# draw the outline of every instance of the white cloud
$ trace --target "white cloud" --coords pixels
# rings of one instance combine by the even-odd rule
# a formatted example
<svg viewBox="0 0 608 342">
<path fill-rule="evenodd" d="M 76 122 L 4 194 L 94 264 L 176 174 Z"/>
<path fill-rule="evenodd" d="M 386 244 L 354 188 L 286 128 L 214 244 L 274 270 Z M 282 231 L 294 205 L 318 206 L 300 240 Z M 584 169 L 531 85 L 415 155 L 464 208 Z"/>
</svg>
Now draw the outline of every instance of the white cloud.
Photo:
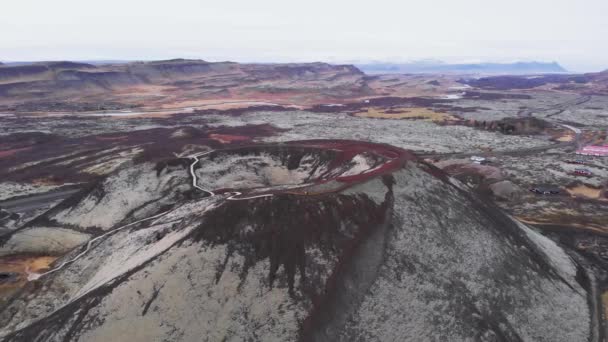
<svg viewBox="0 0 608 342">
<path fill-rule="evenodd" d="M 474 59 L 501 60 L 526 59 L 557 60 L 574 69 L 590 69 L 608 66 L 608 46 L 605 42 L 608 32 L 605 16 L 608 11 L 608 1 L 602 0 L 458 0 L 394 0 L 357 1 L 353 0 L 309 0 L 305 1 L 265 0 L 250 1 L 240 0 L 209 1 L 185 0 L 162 1 L 158 0 L 108 0 L 104 1 L 62 0 L 47 1 L 22 0 L 3 3 L 0 16 L 0 58 L 7 60 L 57 59 L 132 58 L 146 59 L 188 56 L 212 59 L 255 60 L 340 60 L 441 58 L 451 60 Z"/>
</svg>

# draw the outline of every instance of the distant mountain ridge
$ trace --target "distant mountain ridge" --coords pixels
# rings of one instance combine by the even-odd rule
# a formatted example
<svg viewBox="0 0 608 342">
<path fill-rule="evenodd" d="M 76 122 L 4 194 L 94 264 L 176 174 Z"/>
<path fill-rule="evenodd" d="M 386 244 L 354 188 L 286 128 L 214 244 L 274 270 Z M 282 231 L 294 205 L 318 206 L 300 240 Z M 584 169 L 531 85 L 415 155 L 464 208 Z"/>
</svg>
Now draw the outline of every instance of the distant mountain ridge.
<svg viewBox="0 0 608 342">
<path fill-rule="evenodd" d="M 187 108 L 193 107 L 193 99 L 198 105 L 205 106 L 208 101 L 224 102 L 242 101 L 263 96 L 263 102 L 278 101 L 282 103 L 331 102 L 345 98 L 356 98 L 374 93 L 367 84 L 367 76 L 353 65 L 334 65 L 323 63 L 243 64 L 232 62 L 210 62 L 203 60 L 181 59 L 158 61 L 134 62 L 96 65 L 82 62 L 54 61 L 28 63 L 16 62 L 0 66 L 0 111 L 91 111 L 111 109 L 128 109 L 144 105 L 153 105 L 149 100 L 143 101 L 141 93 L 154 92 L 155 108 L 163 101 L 174 104 L 178 101 L 187 101 Z M 163 95 L 157 95 L 160 89 Z M 290 97 L 295 101 L 286 101 Z"/>
<path fill-rule="evenodd" d="M 522 74 L 564 73 L 568 71 L 556 62 L 526 62 L 504 63 L 480 63 L 450 64 L 437 61 L 423 61 L 421 62 L 397 63 L 372 63 L 356 64 L 357 67 L 366 73 L 443 73 L 466 74 L 509 74 L 511 75 Z"/>
</svg>

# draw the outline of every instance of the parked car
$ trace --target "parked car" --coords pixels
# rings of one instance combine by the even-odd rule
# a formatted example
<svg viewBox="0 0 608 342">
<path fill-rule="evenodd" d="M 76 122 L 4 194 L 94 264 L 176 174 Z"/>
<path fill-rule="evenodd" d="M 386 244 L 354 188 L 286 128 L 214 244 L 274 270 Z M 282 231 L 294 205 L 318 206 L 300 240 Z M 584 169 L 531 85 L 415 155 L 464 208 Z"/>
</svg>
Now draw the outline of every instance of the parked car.
<svg viewBox="0 0 608 342">
<path fill-rule="evenodd" d="M 478 164 L 482 164 L 487 163 L 487 161 L 485 157 L 477 156 L 471 156 L 470 159 L 473 163 Z"/>
<path fill-rule="evenodd" d="M 559 189 L 551 188 L 535 187 L 530 189 L 528 189 L 532 192 L 543 195 L 553 195 L 558 194 L 560 193 Z"/>
</svg>

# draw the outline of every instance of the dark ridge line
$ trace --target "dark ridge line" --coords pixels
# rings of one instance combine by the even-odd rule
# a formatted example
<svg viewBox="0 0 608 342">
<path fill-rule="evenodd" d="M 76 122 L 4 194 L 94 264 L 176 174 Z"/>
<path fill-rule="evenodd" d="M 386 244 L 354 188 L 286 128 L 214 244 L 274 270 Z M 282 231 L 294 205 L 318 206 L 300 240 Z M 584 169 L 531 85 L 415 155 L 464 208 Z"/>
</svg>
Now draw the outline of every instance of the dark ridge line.
<svg viewBox="0 0 608 342">
<path fill-rule="evenodd" d="M 160 287 L 156 288 L 156 286 L 154 287 L 152 295 L 148 301 L 146 303 L 141 314 L 143 316 L 145 316 L 149 309 L 152 303 L 158 296 L 160 292 L 165 285 L 167 283 L 163 283 Z"/>
</svg>

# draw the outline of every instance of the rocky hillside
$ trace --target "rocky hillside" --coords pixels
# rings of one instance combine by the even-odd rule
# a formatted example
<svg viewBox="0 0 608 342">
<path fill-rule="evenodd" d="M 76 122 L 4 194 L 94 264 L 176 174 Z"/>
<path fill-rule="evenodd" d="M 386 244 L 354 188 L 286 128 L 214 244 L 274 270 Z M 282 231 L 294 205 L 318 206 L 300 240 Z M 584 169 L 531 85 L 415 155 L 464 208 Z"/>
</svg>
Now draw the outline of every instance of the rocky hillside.
<svg viewBox="0 0 608 342">
<path fill-rule="evenodd" d="M 5 238 L 0 249 L 1 254 L 61 255 L 48 271 L 29 272 L 29 282 L 12 296 L 0 312 L 0 336 L 6 341 L 148 341 L 152 340 L 209 341 L 466 341 L 588 341 L 595 335 L 596 314 L 590 306 L 592 277 L 559 246 L 471 194 L 461 184 L 406 151 L 391 146 L 357 142 L 320 140 L 242 147 L 206 152 L 188 158 L 121 168 L 90 189 L 70 199 L 26 227 Z"/>
<path fill-rule="evenodd" d="M 331 65 L 322 63 L 284 64 L 241 64 L 229 62 L 212 63 L 201 60 L 190 60 L 178 59 L 174 60 L 101 65 L 67 62 L 46 62 L 9 66 L 0 66 L 0 109 L 11 111 L 56 111 L 63 110 L 84 111 L 133 108 L 147 105 L 152 101 L 157 104 L 195 106 L 205 99 L 231 99 L 254 100 L 264 94 L 265 101 L 295 97 L 299 94 L 314 92 L 319 98 L 352 97 L 362 96 L 369 93 L 364 74 L 353 66 L 345 65 Z"/>
</svg>

